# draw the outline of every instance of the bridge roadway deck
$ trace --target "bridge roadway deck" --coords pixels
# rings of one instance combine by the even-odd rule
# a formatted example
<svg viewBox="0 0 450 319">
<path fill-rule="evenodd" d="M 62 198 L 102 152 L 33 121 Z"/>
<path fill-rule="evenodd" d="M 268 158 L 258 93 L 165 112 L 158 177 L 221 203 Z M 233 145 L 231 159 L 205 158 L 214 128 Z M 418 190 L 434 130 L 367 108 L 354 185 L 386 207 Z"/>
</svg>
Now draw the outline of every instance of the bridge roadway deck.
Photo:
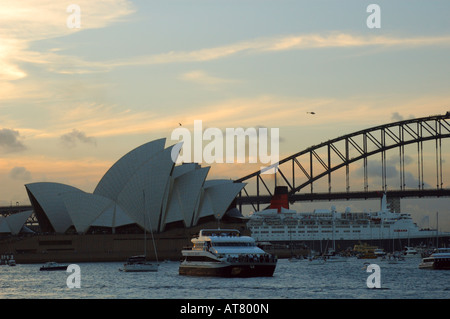
<svg viewBox="0 0 450 319">
<path fill-rule="evenodd" d="M 348 200 L 361 200 L 381 198 L 383 193 L 380 191 L 363 191 L 361 192 L 343 192 L 321 193 L 307 193 L 290 195 L 289 200 L 292 204 L 294 202 L 311 201 L 325 201 Z M 388 198 L 407 198 L 446 197 L 450 197 L 450 189 L 427 189 L 425 190 L 397 190 L 387 191 L 386 194 Z M 270 203 L 271 197 L 270 195 L 260 195 L 259 197 L 255 195 L 236 197 L 237 205 L 259 204 L 266 204 Z M 8 206 L 0 207 L 0 215 L 7 216 L 10 214 L 33 209 L 32 206 L 22 205 L 18 206 Z"/>
<path fill-rule="evenodd" d="M 364 191 L 360 192 L 343 192 L 321 193 L 309 193 L 289 195 L 289 200 L 291 203 L 305 201 L 324 201 L 347 200 L 361 200 L 381 198 L 384 193 L 381 191 Z M 394 190 L 386 192 L 387 198 L 414 198 L 437 197 L 450 197 L 450 189 L 429 189 L 425 190 Z M 237 204 L 247 205 L 248 204 L 256 204 L 258 203 L 263 204 L 270 203 L 271 197 L 270 195 L 262 195 L 258 196 L 254 195 L 237 197 Z"/>
<path fill-rule="evenodd" d="M 31 210 L 33 210 L 33 207 L 30 205 L 11 205 L 9 206 L 0 206 L 0 216 L 7 216 L 16 213 Z"/>
</svg>

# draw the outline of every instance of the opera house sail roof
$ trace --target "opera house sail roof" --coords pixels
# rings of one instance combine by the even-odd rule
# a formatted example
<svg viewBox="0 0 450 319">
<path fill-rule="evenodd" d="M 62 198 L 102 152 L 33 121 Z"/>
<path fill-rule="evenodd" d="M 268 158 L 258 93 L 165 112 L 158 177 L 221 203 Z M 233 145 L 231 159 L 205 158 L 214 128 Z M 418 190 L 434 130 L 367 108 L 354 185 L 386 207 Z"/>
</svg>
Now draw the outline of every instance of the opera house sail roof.
<svg viewBox="0 0 450 319">
<path fill-rule="evenodd" d="M 4 217 L 0 216 L 0 233 L 9 233 L 14 235 L 18 234 L 21 230 L 23 226 L 26 221 L 31 215 L 34 212 L 30 210 L 18 213 L 13 214 L 6 217 Z"/>
<path fill-rule="evenodd" d="M 166 139 L 159 139 L 139 146 L 123 156 L 104 174 L 92 194 L 85 192 L 75 187 L 59 183 L 45 182 L 31 183 L 25 185 L 29 198 L 42 232 L 63 233 L 70 231 L 82 234 L 99 227 L 114 232 L 117 228 L 132 225 L 156 232 L 164 231 L 169 224 L 175 224 L 181 227 L 191 227 L 196 225 L 204 218 L 222 218 L 237 195 L 245 185 L 228 180 L 206 180 L 210 167 L 202 167 L 195 163 L 186 163 L 176 166 L 172 154 L 179 154 L 182 144 L 180 143 L 165 148 Z M 0 218 L 0 232 L 11 230 L 4 220 Z M 23 214 L 16 217 L 15 225 L 28 215 Z"/>
</svg>

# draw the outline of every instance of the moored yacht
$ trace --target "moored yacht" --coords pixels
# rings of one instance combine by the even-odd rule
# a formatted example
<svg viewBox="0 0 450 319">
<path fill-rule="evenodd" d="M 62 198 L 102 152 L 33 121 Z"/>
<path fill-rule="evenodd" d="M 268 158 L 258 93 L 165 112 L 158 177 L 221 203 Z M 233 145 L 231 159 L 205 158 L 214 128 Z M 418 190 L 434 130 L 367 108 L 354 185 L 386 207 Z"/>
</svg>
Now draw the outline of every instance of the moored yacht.
<svg viewBox="0 0 450 319">
<path fill-rule="evenodd" d="M 145 193 L 143 190 L 143 196 L 144 218 L 144 255 L 132 256 L 128 258 L 126 263 L 123 264 L 123 268 L 118 269 L 124 272 L 157 272 L 159 267 L 158 257 L 157 256 L 157 252 L 152 230 L 151 223 L 149 228 L 150 228 L 153 245 L 155 252 L 156 259 L 156 263 L 154 262 L 147 261 L 147 254 L 146 256 L 147 248 L 147 238 L 146 234 L 147 234 L 146 222 L 147 216 L 145 213 Z"/>
<path fill-rule="evenodd" d="M 239 230 L 229 229 L 205 229 L 200 231 L 199 236 L 192 239 L 193 247 L 182 250 L 182 260 L 179 267 L 179 275 L 209 276 L 230 277 L 249 277 L 272 276 L 275 270 L 277 261 L 276 257 L 267 253 L 256 245 L 255 241 L 252 237 L 246 236 L 241 236 Z"/>
<path fill-rule="evenodd" d="M 450 248 L 438 248 L 429 256 L 423 258 L 421 263 L 419 264 L 419 268 L 424 269 L 435 269 L 450 270 Z"/>
<path fill-rule="evenodd" d="M 158 263 L 155 263 L 147 261 L 145 255 L 141 255 L 139 256 L 135 256 L 129 257 L 126 263 L 124 263 L 123 268 L 119 269 L 120 271 L 127 272 L 157 272 L 159 267 Z"/>
<path fill-rule="evenodd" d="M 323 257 L 326 262 L 343 262 L 347 261 L 347 258 L 338 254 L 333 250 L 329 250 Z"/>
</svg>

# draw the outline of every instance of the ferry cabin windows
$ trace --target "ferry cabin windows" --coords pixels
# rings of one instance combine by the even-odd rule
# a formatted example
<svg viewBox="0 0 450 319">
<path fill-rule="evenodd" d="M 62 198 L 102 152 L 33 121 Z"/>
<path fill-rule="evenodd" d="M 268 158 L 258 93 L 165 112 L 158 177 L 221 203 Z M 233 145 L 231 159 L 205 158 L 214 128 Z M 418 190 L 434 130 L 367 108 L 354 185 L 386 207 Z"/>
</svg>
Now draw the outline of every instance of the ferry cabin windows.
<svg viewBox="0 0 450 319">
<path fill-rule="evenodd" d="M 204 241 L 206 242 L 194 243 L 194 244 L 192 249 L 195 250 L 208 250 L 211 246 L 211 242 L 209 241 Z"/>
<path fill-rule="evenodd" d="M 185 260 L 188 261 L 208 262 L 220 262 L 220 260 L 217 260 L 207 256 L 186 256 Z"/>
<path fill-rule="evenodd" d="M 253 242 L 213 242 L 213 246 L 216 247 L 253 247 L 257 245 Z"/>
</svg>

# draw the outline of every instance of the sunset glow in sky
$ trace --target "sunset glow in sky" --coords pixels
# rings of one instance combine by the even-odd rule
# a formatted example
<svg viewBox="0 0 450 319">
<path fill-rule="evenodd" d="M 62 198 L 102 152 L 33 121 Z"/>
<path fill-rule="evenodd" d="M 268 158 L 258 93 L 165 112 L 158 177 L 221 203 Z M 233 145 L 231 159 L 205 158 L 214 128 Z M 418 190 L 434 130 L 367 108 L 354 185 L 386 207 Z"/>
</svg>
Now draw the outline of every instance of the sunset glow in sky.
<svg viewBox="0 0 450 319">
<path fill-rule="evenodd" d="M 108 168 L 128 151 L 151 140 L 166 137 L 168 146 L 178 141 L 170 141 L 171 132 L 180 125 L 192 130 L 195 120 L 202 120 L 204 126 L 217 128 L 256 127 L 280 128 L 280 159 L 313 145 L 358 130 L 398 120 L 444 113 L 450 110 L 450 36 L 450 1 L 331 1 L 207 0 L 147 1 L 107 0 L 101 1 L 1 0 L 0 7 L 0 205 L 28 204 L 24 183 L 43 181 L 60 182 L 91 192 Z M 231 165 L 212 167 L 209 178 L 238 178 L 254 171 L 254 166 Z M 375 2 L 381 9 L 381 28 L 369 28 L 367 6 Z M 444 187 L 450 187 L 450 142 L 443 140 L 444 172 Z M 72 3 L 80 8 L 80 28 L 69 27 L 68 19 L 74 12 L 66 10 Z M 446 207 L 449 216 L 450 199 L 444 199 L 424 213 L 433 214 L 441 207 Z M 410 204 L 412 210 L 421 208 Z"/>
</svg>

